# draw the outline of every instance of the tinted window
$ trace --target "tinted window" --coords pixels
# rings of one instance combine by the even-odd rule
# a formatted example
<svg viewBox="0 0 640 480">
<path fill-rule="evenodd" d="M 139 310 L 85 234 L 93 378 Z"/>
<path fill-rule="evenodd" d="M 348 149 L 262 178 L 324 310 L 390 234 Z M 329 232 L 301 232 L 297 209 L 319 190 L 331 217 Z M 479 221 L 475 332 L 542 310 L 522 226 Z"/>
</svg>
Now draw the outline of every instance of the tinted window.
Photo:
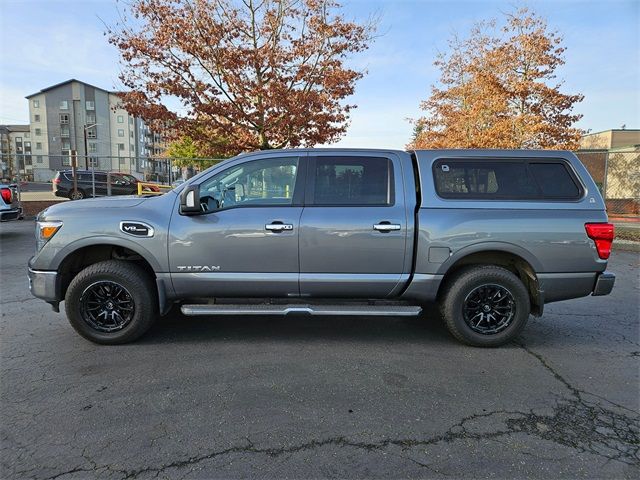
<svg viewBox="0 0 640 480">
<path fill-rule="evenodd" d="M 530 163 L 530 170 L 537 183 L 540 187 L 544 197 L 555 198 L 579 198 L 580 190 L 563 164 L 557 163 Z"/>
<path fill-rule="evenodd" d="M 372 157 L 316 157 L 314 189 L 314 203 L 321 205 L 388 205 L 393 203 L 393 176 L 392 163 L 388 158 Z"/>
<path fill-rule="evenodd" d="M 208 197 L 216 200 L 220 208 L 228 208 L 238 206 L 249 206 L 258 205 L 265 206 L 292 205 L 298 167 L 298 159 L 293 157 L 286 158 L 274 158 L 251 161 L 232 167 L 217 174 L 202 184 L 200 191 L 201 198 Z"/>
<path fill-rule="evenodd" d="M 434 176 L 436 189 L 440 197 L 458 199 L 469 198 L 491 200 L 536 200 L 578 198 L 581 191 L 562 162 L 530 162 L 526 160 L 508 160 L 504 161 L 488 160 L 439 160 L 434 165 Z"/>
<path fill-rule="evenodd" d="M 437 191 L 442 196 L 448 198 L 481 198 L 485 197 L 506 198 L 535 198 L 538 193 L 537 187 L 528 174 L 526 164 L 522 162 L 497 162 L 488 160 L 476 161 L 460 161 L 455 160 L 437 162 L 434 173 Z"/>
</svg>

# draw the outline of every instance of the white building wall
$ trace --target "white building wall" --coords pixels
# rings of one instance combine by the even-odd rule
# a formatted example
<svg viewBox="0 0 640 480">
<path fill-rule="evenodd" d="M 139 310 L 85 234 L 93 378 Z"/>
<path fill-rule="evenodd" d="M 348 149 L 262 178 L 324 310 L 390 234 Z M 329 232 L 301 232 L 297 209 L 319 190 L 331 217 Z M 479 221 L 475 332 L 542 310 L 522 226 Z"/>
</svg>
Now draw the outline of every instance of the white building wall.
<svg viewBox="0 0 640 480">
<path fill-rule="evenodd" d="M 29 99 L 30 133 L 30 137 L 32 153 L 32 168 L 35 181 L 49 181 L 52 177 L 52 172 L 49 161 L 49 150 L 46 107 L 47 109 L 45 94 L 39 94 Z"/>
</svg>

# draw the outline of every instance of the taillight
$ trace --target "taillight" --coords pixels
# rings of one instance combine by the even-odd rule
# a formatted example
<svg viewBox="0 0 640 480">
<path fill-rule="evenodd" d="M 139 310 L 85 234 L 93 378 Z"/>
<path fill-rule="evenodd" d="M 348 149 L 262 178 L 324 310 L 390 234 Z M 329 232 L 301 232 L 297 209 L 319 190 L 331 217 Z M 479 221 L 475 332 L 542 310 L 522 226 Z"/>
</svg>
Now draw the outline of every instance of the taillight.
<svg viewBox="0 0 640 480">
<path fill-rule="evenodd" d="M 614 237 L 614 225 L 609 223 L 585 223 L 585 229 L 588 237 L 594 240 L 598 255 L 602 259 L 608 259 L 611 252 L 611 248 Z"/>
<path fill-rule="evenodd" d="M 56 184 L 60 184 L 61 183 L 61 179 L 59 177 L 52 179 L 52 183 Z"/>
<path fill-rule="evenodd" d="M 5 189 L 1 189 L 0 194 L 3 200 L 6 204 L 11 204 L 12 198 L 12 191 L 9 187 Z"/>
</svg>

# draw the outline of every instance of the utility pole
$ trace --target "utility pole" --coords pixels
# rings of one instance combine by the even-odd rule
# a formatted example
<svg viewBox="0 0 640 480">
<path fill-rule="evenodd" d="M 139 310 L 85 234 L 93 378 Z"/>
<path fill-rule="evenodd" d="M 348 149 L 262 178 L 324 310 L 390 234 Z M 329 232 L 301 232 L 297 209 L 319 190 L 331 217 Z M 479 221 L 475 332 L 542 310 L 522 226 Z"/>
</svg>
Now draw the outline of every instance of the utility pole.
<svg viewBox="0 0 640 480">
<path fill-rule="evenodd" d="M 89 169 L 88 156 L 88 151 L 87 130 L 87 126 L 86 123 L 83 127 L 84 139 L 85 162 L 85 169 L 87 170 Z"/>
</svg>

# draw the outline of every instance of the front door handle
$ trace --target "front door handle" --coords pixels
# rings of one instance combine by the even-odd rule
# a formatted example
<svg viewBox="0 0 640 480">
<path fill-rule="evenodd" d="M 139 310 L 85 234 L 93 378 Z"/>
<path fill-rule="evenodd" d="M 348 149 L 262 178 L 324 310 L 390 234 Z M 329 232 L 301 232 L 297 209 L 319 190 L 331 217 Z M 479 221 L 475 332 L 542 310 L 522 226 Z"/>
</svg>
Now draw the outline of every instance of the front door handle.
<svg viewBox="0 0 640 480">
<path fill-rule="evenodd" d="M 273 232 L 292 231 L 293 229 L 293 224 L 275 223 L 268 224 L 265 225 L 265 229 Z"/>
<path fill-rule="evenodd" d="M 392 224 L 389 222 L 381 222 L 377 224 L 372 225 L 374 230 L 382 232 L 397 231 L 401 230 L 401 225 L 399 224 Z"/>
</svg>

